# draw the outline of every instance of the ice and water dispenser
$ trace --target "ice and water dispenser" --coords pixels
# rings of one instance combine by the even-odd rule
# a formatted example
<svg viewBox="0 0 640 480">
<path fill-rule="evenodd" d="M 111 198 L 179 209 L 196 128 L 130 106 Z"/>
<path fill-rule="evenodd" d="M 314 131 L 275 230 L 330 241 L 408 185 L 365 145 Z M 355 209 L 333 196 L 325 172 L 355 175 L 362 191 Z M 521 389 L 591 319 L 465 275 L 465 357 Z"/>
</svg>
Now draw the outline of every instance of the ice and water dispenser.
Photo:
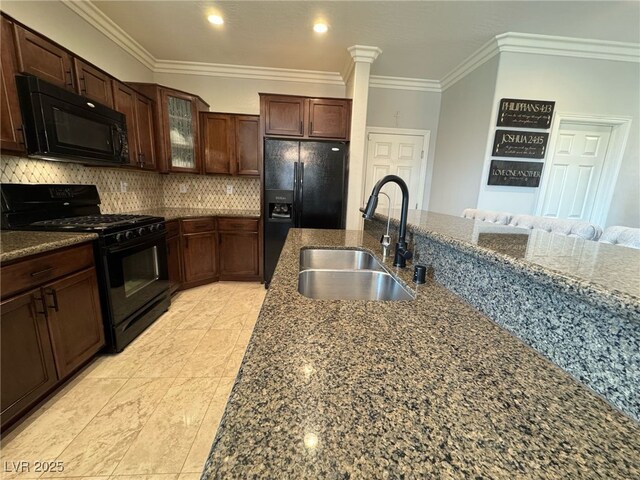
<svg viewBox="0 0 640 480">
<path fill-rule="evenodd" d="M 267 219 L 274 220 L 293 220 L 293 192 L 286 190 L 265 190 L 265 198 Z"/>
</svg>

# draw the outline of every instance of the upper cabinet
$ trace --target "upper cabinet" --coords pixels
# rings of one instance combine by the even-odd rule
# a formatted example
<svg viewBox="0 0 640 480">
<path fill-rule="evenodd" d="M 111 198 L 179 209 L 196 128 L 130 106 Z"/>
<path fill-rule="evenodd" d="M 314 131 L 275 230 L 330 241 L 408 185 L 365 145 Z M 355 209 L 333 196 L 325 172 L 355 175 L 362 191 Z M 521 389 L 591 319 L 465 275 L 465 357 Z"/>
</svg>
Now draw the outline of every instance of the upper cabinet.
<svg viewBox="0 0 640 480">
<path fill-rule="evenodd" d="M 199 141 L 198 111 L 208 111 L 209 106 L 197 96 L 155 84 L 132 83 L 128 84 L 155 100 L 154 113 L 156 124 L 156 150 L 158 161 L 158 169 L 162 172 L 183 172 L 200 173 L 201 167 Z"/>
<path fill-rule="evenodd" d="M 129 148 L 130 165 L 145 169 L 156 170 L 156 154 L 153 121 L 153 101 L 119 81 L 113 81 L 113 90 L 114 108 L 126 116 Z"/>
<path fill-rule="evenodd" d="M 202 153 L 204 164 L 203 173 L 255 176 L 259 176 L 259 117 L 252 115 L 241 115 L 221 113 L 201 113 Z"/>
<path fill-rule="evenodd" d="M 1 17 L 1 42 L 0 47 L 1 51 L 0 66 L 1 87 L 0 94 L 0 150 L 18 153 L 23 153 L 25 149 L 22 127 L 22 120 L 15 79 L 15 75 L 17 70 L 14 40 L 12 33 L 12 24 L 7 18 Z"/>
<path fill-rule="evenodd" d="M 108 75 L 80 59 L 74 58 L 73 60 L 75 75 L 77 82 L 79 93 L 88 98 L 96 101 L 111 108 L 114 108 L 112 89 L 112 79 Z"/>
<path fill-rule="evenodd" d="M 261 114 L 264 124 L 264 135 L 269 136 L 277 136 L 307 138 L 348 140 L 350 131 L 351 99 L 315 98 L 266 94 L 261 94 Z"/>
<path fill-rule="evenodd" d="M 36 34 L 18 25 L 15 25 L 15 34 L 18 63 L 18 69 L 20 73 L 32 74 L 48 82 L 70 90 L 77 90 L 74 81 L 72 55 L 67 51 L 47 39 Z"/>
</svg>

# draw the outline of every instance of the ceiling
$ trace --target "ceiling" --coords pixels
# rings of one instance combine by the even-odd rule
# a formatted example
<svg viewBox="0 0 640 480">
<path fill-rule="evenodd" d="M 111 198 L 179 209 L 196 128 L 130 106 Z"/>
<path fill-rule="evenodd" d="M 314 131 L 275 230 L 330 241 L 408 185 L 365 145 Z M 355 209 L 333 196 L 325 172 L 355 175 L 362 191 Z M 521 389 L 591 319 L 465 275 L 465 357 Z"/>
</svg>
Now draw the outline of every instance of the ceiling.
<svg viewBox="0 0 640 480">
<path fill-rule="evenodd" d="M 303 1 L 127 1 L 94 0 L 93 4 L 156 58 L 164 60 L 337 72 L 341 72 L 349 61 L 348 47 L 356 44 L 380 47 L 383 52 L 371 67 L 373 75 L 439 80 L 496 35 L 508 32 L 530 33 L 614 41 L 640 43 L 640 2 L 587 1 Z M 329 23 L 329 32 L 323 35 L 312 32 L 312 24 L 320 18 Z M 212 11 L 221 14 L 226 21 L 222 27 L 214 27 L 205 18 Z"/>
</svg>

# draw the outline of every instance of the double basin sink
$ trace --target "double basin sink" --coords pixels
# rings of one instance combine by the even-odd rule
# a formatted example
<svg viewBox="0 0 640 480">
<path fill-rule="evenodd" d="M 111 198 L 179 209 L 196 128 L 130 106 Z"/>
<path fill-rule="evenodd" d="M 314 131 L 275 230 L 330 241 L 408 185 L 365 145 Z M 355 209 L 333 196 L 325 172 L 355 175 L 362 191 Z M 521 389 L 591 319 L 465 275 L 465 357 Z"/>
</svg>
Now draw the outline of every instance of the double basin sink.
<svg viewBox="0 0 640 480">
<path fill-rule="evenodd" d="M 392 301 L 413 300 L 413 295 L 395 278 L 390 274 L 374 256 L 365 251 L 348 249 L 328 249 L 310 248 L 301 250 L 300 257 L 300 270 L 298 282 L 298 291 L 304 296 L 315 299 Z"/>
</svg>

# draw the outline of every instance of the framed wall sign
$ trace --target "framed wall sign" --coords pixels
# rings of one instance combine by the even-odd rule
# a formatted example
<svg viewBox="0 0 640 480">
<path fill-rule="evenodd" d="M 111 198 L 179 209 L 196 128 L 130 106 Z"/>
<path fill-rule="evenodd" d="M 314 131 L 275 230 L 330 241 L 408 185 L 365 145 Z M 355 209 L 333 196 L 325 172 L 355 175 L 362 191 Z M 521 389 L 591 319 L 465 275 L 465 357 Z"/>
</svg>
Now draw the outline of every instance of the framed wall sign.
<svg viewBox="0 0 640 480">
<path fill-rule="evenodd" d="M 498 115 L 497 126 L 528 128 L 546 129 L 550 128 L 555 104 L 555 101 L 546 101 L 519 99 L 512 99 L 506 98 L 501 100 Z"/>
<path fill-rule="evenodd" d="M 541 174 L 544 162 L 507 161 L 497 160 L 492 160 L 489 174 L 488 185 L 514 186 L 523 187 L 538 187 L 540 182 Z"/>
<path fill-rule="evenodd" d="M 505 157 L 543 159 L 546 152 L 546 148 L 549 134 L 544 132 L 520 131 L 496 129 L 492 152 L 492 156 Z"/>
</svg>

